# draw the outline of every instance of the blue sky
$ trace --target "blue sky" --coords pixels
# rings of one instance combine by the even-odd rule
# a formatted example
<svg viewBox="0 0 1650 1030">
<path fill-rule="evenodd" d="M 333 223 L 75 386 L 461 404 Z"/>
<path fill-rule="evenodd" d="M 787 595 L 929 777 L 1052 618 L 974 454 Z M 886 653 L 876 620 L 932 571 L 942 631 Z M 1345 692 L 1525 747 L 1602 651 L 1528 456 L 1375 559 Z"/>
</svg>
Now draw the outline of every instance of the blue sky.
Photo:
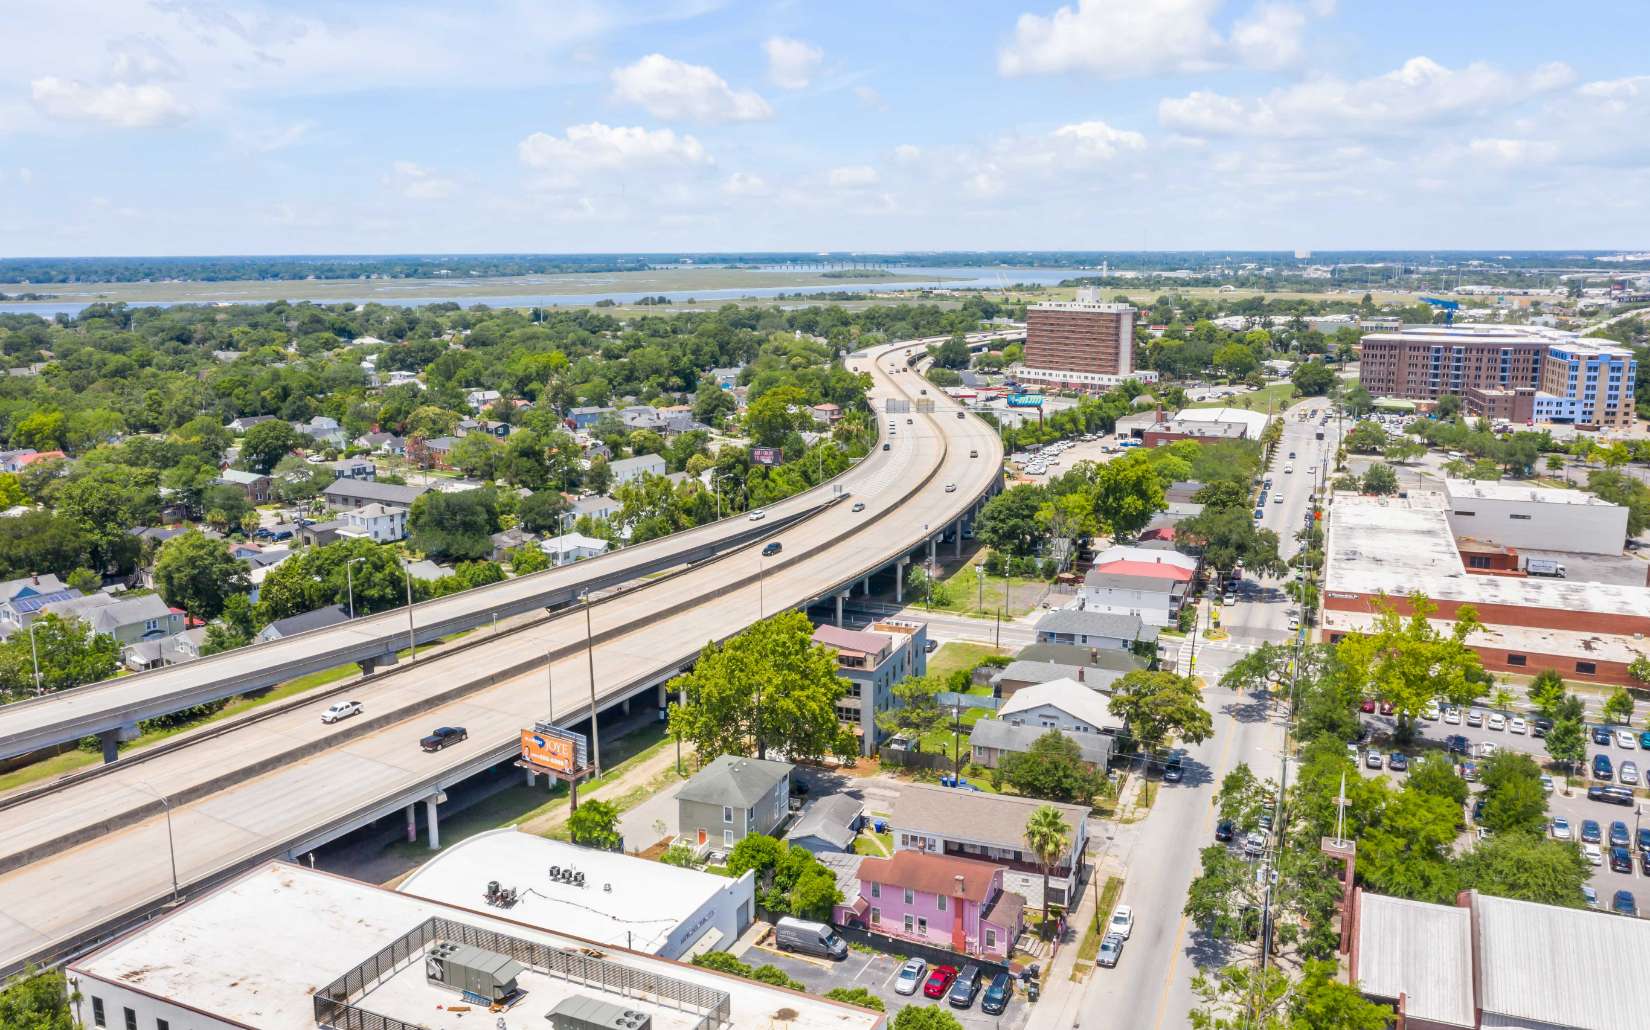
<svg viewBox="0 0 1650 1030">
<path fill-rule="evenodd" d="M 283 0 L 7 0 L 8 61 L 0 69 L 0 255 L 827 249 L 1643 248 L 1650 245 L 1650 12 L 1640 4 L 1314 0 L 1050 0 L 736 3 L 717 0 Z"/>
</svg>

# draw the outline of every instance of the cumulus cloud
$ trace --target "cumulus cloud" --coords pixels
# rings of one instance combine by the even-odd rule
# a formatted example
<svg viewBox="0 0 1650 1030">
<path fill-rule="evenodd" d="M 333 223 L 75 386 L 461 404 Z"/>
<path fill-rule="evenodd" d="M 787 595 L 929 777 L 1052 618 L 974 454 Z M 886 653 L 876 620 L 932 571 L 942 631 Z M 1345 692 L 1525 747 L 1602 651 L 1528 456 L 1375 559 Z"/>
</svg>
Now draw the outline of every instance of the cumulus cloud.
<svg viewBox="0 0 1650 1030">
<path fill-rule="evenodd" d="M 1509 138 L 1477 138 L 1470 141 L 1467 148 L 1469 155 L 1476 159 L 1489 161 L 1500 164 L 1523 166 L 1549 163 L 1559 155 L 1559 147 L 1553 141 Z"/>
<path fill-rule="evenodd" d="M 732 89 L 724 79 L 709 67 L 689 64 L 655 53 L 611 72 L 616 96 L 619 100 L 641 106 L 660 119 L 712 122 L 763 120 L 772 117 L 773 110 L 766 100 L 753 91 Z"/>
<path fill-rule="evenodd" d="M 1046 134 L 1006 136 L 995 141 L 984 153 L 967 156 L 961 166 L 971 169 L 962 181 L 963 192 L 976 197 L 993 197 L 1013 189 L 1044 189 L 1057 181 L 1071 184 L 1087 180 L 1074 177 L 1074 173 L 1093 173 L 1131 153 L 1145 150 L 1148 142 L 1143 134 L 1130 130 L 1118 129 L 1099 119 L 1060 126 Z"/>
<path fill-rule="evenodd" d="M 767 195 L 770 191 L 766 182 L 759 176 L 742 172 L 735 172 L 724 180 L 721 191 L 726 195 L 732 197 L 751 197 Z"/>
<path fill-rule="evenodd" d="M 763 45 L 767 57 L 769 79 L 779 88 L 789 90 L 805 89 L 811 82 L 812 76 L 823 60 L 823 50 L 806 42 L 791 38 L 775 36 L 768 39 Z"/>
<path fill-rule="evenodd" d="M 888 105 L 877 89 L 868 85 L 858 85 L 853 88 L 853 93 L 857 100 L 867 109 L 878 111 L 888 111 Z"/>
<path fill-rule="evenodd" d="M 920 160 L 922 156 L 922 150 L 918 146 L 910 144 L 902 144 L 894 147 L 894 156 L 899 163 L 906 164 L 914 163 Z"/>
<path fill-rule="evenodd" d="M 518 156 L 527 167 L 552 172 L 579 172 L 591 170 L 613 170 L 666 165 L 698 165 L 710 163 L 710 158 L 698 140 L 691 135 L 680 135 L 669 129 L 648 129 L 640 127 L 617 127 L 594 122 L 568 127 L 562 137 L 536 131 L 518 144 Z"/>
<path fill-rule="evenodd" d="M 1564 86 L 1574 75 L 1565 64 L 1547 64 L 1527 74 L 1510 74 L 1480 62 L 1453 70 L 1426 57 L 1414 57 L 1392 72 L 1354 82 L 1327 76 L 1285 87 L 1256 98 L 1239 98 L 1203 91 L 1159 102 L 1159 120 L 1172 128 L 1203 135 L 1239 135 L 1288 138 L 1395 131 L 1422 124 L 1451 120 L 1499 109 Z"/>
<path fill-rule="evenodd" d="M 450 198 L 457 190 L 457 183 L 410 161 L 393 162 L 391 174 L 385 178 L 385 186 L 409 200 L 438 200 Z"/>
<path fill-rule="evenodd" d="M 1280 0 L 1263 0 L 1236 21 L 1228 38 L 1212 22 L 1226 0 L 1078 0 L 1075 6 L 1060 6 L 1051 15 L 1021 14 L 1012 41 L 999 52 L 998 69 L 1005 76 L 1086 72 L 1114 79 L 1153 75 L 1197 73 L 1228 66 L 1274 69 L 1296 65 L 1304 54 L 1303 36 L 1312 18 L 1331 13 L 1333 0 L 1310 0 L 1305 4 Z"/>
<path fill-rule="evenodd" d="M 833 188 L 842 189 L 863 189 L 877 184 L 879 180 L 878 172 L 872 166 L 861 164 L 832 168 L 828 174 L 828 181 Z"/>
<path fill-rule="evenodd" d="M 119 128 L 136 129 L 175 123 L 188 118 L 191 109 L 167 87 L 158 83 L 93 85 L 46 75 L 31 82 L 31 94 L 35 107 L 48 116 L 59 119 L 95 122 Z"/>
</svg>

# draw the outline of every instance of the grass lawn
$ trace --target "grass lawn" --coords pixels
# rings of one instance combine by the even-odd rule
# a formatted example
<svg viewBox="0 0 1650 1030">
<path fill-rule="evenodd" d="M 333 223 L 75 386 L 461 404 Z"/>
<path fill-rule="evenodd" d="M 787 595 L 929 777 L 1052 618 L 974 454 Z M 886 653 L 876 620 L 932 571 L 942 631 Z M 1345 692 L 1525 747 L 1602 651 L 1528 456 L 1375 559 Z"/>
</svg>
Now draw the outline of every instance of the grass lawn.
<svg viewBox="0 0 1650 1030">
<path fill-rule="evenodd" d="M 984 575 L 983 591 L 973 561 L 964 561 L 948 574 L 940 573 L 937 578 L 950 590 L 951 604 L 935 605 L 935 609 L 990 618 L 1002 607 L 1005 617 L 1027 614 L 1037 606 L 1047 588 L 1047 582 L 1037 578 Z M 914 603 L 922 599 L 913 593 L 910 600 Z M 982 560 L 986 552 L 982 550 L 978 552 Z M 1006 588 L 1007 607 L 1003 608 Z M 984 608 L 979 607 L 983 595 Z"/>
<path fill-rule="evenodd" d="M 985 644 L 951 641 L 943 644 L 932 654 L 928 656 L 927 667 L 930 675 L 943 678 L 952 672 L 972 668 L 985 658 L 1009 653 L 1007 649 L 998 649 Z M 984 691 L 989 695 L 989 687 Z"/>
<path fill-rule="evenodd" d="M 855 839 L 854 853 L 861 855 L 873 857 L 887 857 L 892 855 L 894 850 L 892 834 L 888 832 L 880 833 L 864 831 Z"/>
<path fill-rule="evenodd" d="M 1086 976 L 1095 962 L 1103 936 L 1104 921 L 1108 918 L 1125 882 L 1120 877 L 1108 877 L 1101 891 L 1091 923 L 1087 926 L 1079 947 L 1072 974 L 1073 980 L 1080 979 L 1080 974 Z"/>
<path fill-rule="evenodd" d="M 1281 411 L 1295 395 L 1295 388 L 1293 383 L 1285 381 L 1268 385 L 1259 390 L 1238 396 L 1191 403 L 1186 406 L 1192 408 L 1215 407 L 1232 407 L 1265 412 L 1270 409 L 1274 412 Z"/>
</svg>

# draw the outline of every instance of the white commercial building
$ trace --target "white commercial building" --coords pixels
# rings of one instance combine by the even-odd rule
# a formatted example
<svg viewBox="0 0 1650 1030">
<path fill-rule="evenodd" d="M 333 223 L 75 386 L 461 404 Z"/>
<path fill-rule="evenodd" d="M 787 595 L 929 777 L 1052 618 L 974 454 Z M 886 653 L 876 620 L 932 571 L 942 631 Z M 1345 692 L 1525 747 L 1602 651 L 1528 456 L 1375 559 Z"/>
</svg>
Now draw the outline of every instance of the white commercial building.
<svg viewBox="0 0 1650 1030">
<path fill-rule="evenodd" d="M 1445 486 L 1448 519 L 1453 536 L 1492 542 L 1516 549 L 1617 555 L 1622 551 L 1627 533 L 1627 509 L 1580 490 L 1535 487 L 1515 482 L 1446 479 Z"/>
<path fill-rule="evenodd" d="M 489 884 L 495 882 L 516 899 L 505 910 L 512 920 L 617 947 L 673 959 L 685 959 L 707 951 L 725 949 L 736 941 L 754 918 L 754 876 L 750 873 L 735 879 L 607 851 L 586 848 L 505 828 L 474 836 L 437 854 L 398 886 L 399 892 L 463 907 L 481 907 Z M 549 875 L 552 869 L 573 871 L 575 882 Z"/>
<path fill-rule="evenodd" d="M 1237 424 L 1244 426 L 1244 438 L 1259 441 L 1269 421 L 1269 416 L 1263 412 L 1231 407 L 1183 407 L 1174 416 L 1174 422 L 1185 424 L 1209 424 L 1214 423 Z"/>
<path fill-rule="evenodd" d="M 466 907 L 436 902 L 286 863 L 271 861 L 164 915 L 69 965 L 67 975 L 78 991 L 73 1013 L 80 1026 L 156 1030 L 314 1030 L 318 1027 L 413 1026 L 435 1030 L 546 1027 L 548 1014 L 576 1008 L 636 1013 L 652 1030 L 771 1030 L 776 1012 L 788 1009 L 787 1030 L 878 1030 L 883 1014 L 535 927 L 506 910 L 489 909 L 478 895 Z"/>
</svg>

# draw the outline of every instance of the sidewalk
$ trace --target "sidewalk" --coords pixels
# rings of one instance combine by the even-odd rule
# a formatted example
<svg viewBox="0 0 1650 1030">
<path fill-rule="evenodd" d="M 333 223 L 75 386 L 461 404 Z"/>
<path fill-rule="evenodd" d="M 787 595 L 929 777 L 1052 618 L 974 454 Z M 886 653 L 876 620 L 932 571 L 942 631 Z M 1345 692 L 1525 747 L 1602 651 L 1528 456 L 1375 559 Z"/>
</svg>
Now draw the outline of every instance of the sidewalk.
<svg viewBox="0 0 1650 1030">
<path fill-rule="evenodd" d="M 1098 891 L 1108 875 L 1117 875 L 1104 856 L 1091 867 L 1089 882 L 1085 886 L 1073 917 L 1067 920 L 1065 931 L 1055 943 L 1057 947 L 1052 963 L 1045 963 L 1041 973 L 1041 995 L 1037 1002 L 1029 1004 L 1031 1011 L 1025 1030 L 1048 1030 L 1077 1026 L 1082 998 L 1088 984 L 1088 977 L 1075 981 L 1072 975 L 1084 931 L 1094 918 Z"/>
</svg>

